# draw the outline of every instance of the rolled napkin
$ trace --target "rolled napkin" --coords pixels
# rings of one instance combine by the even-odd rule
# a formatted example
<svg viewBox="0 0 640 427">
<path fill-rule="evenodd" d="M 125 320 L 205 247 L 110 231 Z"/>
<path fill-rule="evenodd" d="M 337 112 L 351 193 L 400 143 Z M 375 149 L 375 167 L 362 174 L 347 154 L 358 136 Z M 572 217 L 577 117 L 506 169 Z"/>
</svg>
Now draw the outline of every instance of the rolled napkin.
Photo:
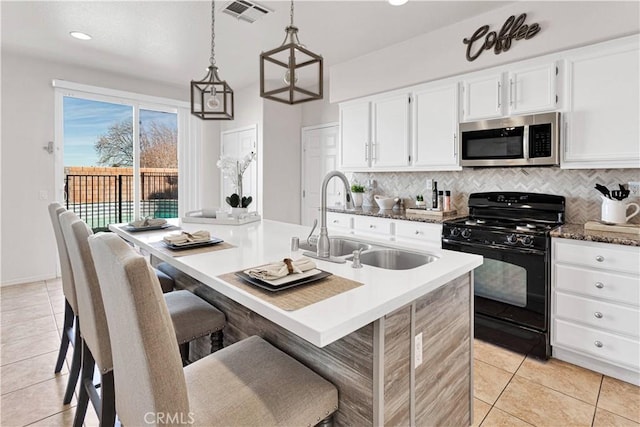
<svg viewBox="0 0 640 427">
<path fill-rule="evenodd" d="M 164 219 L 160 218 L 144 218 L 146 219 L 142 219 L 135 221 L 130 222 L 129 225 L 135 228 L 148 227 L 157 226 L 161 226 L 167 223 L 168 222 Z"/>
<path fill-rule="evenodd" d="M 267 265 L 254 268 L 245 272 L 251 277 L 262 280 L 274 280 L 285 277 L 290 274 L 299 274 L 317 267 L 311 259 L 306 258 L 302 258 L 295 260 L 291 260 L 290 258 L 286 258 L 282 261 L 273 263 Z"/>
<path fill-rule="evenodd" d="M 209 241 L 210 239 L 210 233 L 205 230 L 201 230 L 194 232 L 190 233 L 185 231 L 177 234 L 169 234 L 163 237 L 163 241 L 170 244 L 177 245 L 187 243 L 195 243 Z"/>
</svg>

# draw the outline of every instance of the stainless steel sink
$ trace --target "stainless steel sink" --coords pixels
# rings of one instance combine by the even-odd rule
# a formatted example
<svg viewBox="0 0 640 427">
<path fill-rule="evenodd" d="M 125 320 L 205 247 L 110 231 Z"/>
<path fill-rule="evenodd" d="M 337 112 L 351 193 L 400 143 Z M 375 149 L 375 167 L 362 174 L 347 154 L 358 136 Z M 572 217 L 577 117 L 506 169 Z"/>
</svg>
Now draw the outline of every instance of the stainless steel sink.
<svg viewBox="0 0 640 427">
<path fill-rule="evenodd" d="M 397 249 L 378 248 L 361 253 L 359 261 L 363 264 L 390 270 L 409 270 L 432 262 L 438 259 L 435 255 L 416 253 Z M 353 255 L 345 257 L 345 260 L 350 261 L 353 259 Z"/>
<path fill-rule="evenodd" d="M 345 238 L 337 237 L 330 237 L 330 256 L 335 257 L 340 257 L 352 254 L 354 250 L 362 249 L 364 251 L 371 249 L 372 246 L 369 244 Z M 317 248 L 315 245 L 311 245 L 306 242 L 300 242 L 299 249 L 315 252 Z"/>
</svg>

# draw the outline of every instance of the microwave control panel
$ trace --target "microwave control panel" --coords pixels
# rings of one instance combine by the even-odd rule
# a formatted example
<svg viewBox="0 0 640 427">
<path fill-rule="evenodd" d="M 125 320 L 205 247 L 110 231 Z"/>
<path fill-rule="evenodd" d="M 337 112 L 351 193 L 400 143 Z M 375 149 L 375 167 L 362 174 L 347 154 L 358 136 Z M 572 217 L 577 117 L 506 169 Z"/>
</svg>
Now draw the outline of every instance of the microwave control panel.
<svg viewBox="0 0 640 427">
<path fill-rule="evenodd" d="M 529 158 L 550 157 L 552 154 L 552 127 L 550 123 L 545 124 L 529 125 Z"/>
</svg>

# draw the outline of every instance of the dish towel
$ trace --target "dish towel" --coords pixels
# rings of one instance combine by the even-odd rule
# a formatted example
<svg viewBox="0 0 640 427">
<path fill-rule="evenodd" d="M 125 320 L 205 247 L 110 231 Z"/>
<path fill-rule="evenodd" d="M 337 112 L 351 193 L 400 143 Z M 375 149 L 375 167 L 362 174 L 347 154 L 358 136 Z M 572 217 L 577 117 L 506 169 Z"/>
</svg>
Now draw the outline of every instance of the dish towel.
<svg viewBox="0 0 640 427">
<path fill-rule="evenodd" d="M 164 219 L 160 218 L 144 218 L 146 219 L 142 219 L 135 221 L 130 222 L 129 225 L 135 228 L 148 227 L 157 226 L 161 226 L 167 223 L 168 222 Z"/>
<path fill-rule="evenodd" d="M 299 274 L 312 269 L 316 268 L 316 264 L 311 260 L 307 258 L 301 258 L 297 260 L 292 260 L 286 257 L 283 261 L 277 262 L 247 270 L 246 273 L 251 277 L 262 280 L 274 280 L 285 277 L 290 274 Z"/>
<path fill-rule="evenodd" d="M 176 245 L 187 243 L 193 243 L 209 241 L 210 239 L 210 233 L 205 230 L 202 230 L 191 233 L 184 231 L 178 234 L 170 234 L 163 237 L 163 240 L 167 243 L 171 244 Z"/>
</svg>

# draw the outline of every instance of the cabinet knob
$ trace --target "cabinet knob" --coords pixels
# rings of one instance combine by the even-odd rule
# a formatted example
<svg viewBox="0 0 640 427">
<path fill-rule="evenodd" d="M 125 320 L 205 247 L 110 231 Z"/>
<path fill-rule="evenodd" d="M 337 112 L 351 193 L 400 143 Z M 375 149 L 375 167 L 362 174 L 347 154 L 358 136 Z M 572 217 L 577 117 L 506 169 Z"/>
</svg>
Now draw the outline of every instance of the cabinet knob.
<svg viewBox="0 0 640 427">
<path fill-rule="evenodd" d="M 370 229 L 375 229 L 376 227 L 376 226 L 372 224 L 370 225 L 369 226 Z"/>
<path fill-rule="evenodd" d="M 335 219 L 331 222 L 333 222 L 335 224 L 339 223 L 339 220 Z"/>
<path fill-rule="evenodd" d="M 602 262 L 604 261 L 604 257 L 600 255 L 597 255 L 599 256 L 595 256 L 597 257 L 595 258 L 597 262 Z"/>
<path fill-rule="evenodd" d="M 415 233 L 417 235 L 421 234 L 422 233 L 418 230 L 416 230 Z"/>
<path fill-rule="evenodd" d="M 595 311 L 594 316 L 599 319 L 603 318 L 603 314 L 600 312 L 596 312 Z"/>
<path fill-rule="evenodd" d="M 601 348 L 603 347 L 603 343 L 600 341 L 596 340 L 594 343 L 594 344 L 596 347 Z"/>
<path fill-rule="evenodd" d="M 604 284 L 601 282 L 596 282 L 595 285 L 596 288 L 600 289 L 604 288 Z"/>
</svg>

